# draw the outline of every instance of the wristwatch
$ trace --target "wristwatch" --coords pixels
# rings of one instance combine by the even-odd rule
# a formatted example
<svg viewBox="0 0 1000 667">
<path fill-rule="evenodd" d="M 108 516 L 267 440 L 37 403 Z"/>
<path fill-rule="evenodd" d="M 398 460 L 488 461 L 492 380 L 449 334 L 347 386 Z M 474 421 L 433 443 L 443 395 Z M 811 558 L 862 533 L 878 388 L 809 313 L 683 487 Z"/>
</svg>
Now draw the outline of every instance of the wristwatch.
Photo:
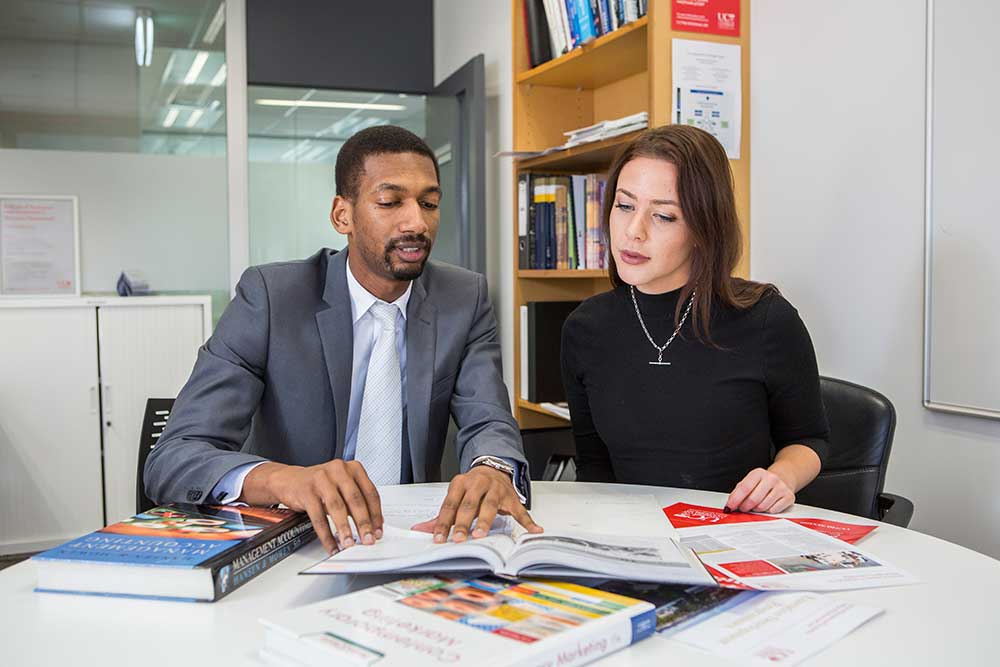
<svg viewBox="0 0 1000 667">
<path fill-rule="evenodd" d="M 469 469 L 482 465 L 488 466 L 504 473 L 510 477 L 512 485 L 518 498 L 521 503 L 530 509 L 528 499 L 519 487 L 518 481 L 515 477 L 516 473 L 516 469 L 505 460 L 494 456 L 484 455 L 474 459 Z"/>
<path fill-rule="evenodd" d="M 486 455 L 480 456 L 473 460 L 470 468 L 481 465 L 485 465 L 505 473 L 511 478 L 512 483 L 514 482 L 515 468 L 504 460 L 493 456 Z"/>
</svg>

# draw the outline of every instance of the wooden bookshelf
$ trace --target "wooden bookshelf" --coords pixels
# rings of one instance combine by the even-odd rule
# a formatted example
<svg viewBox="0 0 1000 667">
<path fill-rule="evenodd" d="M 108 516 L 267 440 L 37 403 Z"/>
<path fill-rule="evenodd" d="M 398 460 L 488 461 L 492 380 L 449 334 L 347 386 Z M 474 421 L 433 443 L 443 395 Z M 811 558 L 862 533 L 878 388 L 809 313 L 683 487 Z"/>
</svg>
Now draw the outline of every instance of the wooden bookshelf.
<svg viewBox="0 0 1000 667">
<path fill-rule="evenodd" d="M 742 119 L 741 160 L 731 160 L 736 186 L 737 205 L 743 232 L 744 254 L 736 274 L 749 276 L 749 176 L 750 172 L 749 115 L 750 0 L 741 0 L 741 37 L 737 38 L 672 31 L 671 24 L 671 4 L 668 0 L 649 2 L 648 15 L 532 69 L 527 49 L 522 0 L 512 0 L 513 149 L 538 152 L 565 142 L 564 132 L 643 111 L 648 112 L 651 128 L 669 123 L 671 99 L 671 39 L 676 38 L 742 45 Z M 520 306 L 533 301 L 582 300 L 611 288 L 606 270 L 527 270 L 518 267 L 518 228 L 515 220 L 513 236 L 514 328 L 514 361 L 515 415 L 523 429 L 565 426 L 569 422 L 520 396 L 521 369 Z M 543 155 L 515 160 L 512 174 L 514 214 L 518 211 L 516 180 L 521 172 L 549 174 L 606 173 L 617 152 L 640 133 L 632 133 Z"/>
<path fill-rule="evenodd" d="M 517 164 L 518 171 L 543 171 L 547 173 L 565 172 L 570 173 L 591 173 L 605 170 L 621 147 L 631 141 L 642 132 L 632 132 L 604 140 L 585 144 L 541 156 L 518 159 Z"/>
<path fill-rule="evenodd" d="M 530 84 L 543 86 L 597 88 L 631 75 L 645 71 L 647 67 L 647 54 L 646 50 L 648 15 L 581 46 L 566 54 L 516 75 L 516 84 Z"/>
</svg>

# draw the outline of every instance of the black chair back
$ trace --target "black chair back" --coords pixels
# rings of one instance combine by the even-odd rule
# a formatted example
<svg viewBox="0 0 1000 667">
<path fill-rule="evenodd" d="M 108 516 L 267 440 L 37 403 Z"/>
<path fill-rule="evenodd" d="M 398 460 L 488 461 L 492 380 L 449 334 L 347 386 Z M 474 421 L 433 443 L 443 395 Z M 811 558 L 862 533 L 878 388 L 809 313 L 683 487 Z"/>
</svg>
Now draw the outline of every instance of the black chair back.
<svg viewBox="0 0 1000 667">
<path fill-rule="evenodd" d="M 142 513 L 156 506 L 146 495 L 144 489 L 144 467 L 149 454 L 157 445 L 158 439 L 162 434 L 170 415 L 175 399 L 171 398 L 149 398 L 147 401 L 140 434 L 136 490 L 136 513 Z"/>
<path fill-rule="evenodd" d="M 796 501 L 807 504 L 879 520 L 883 518 L 879 500 L 883 490 L 896 421 L 895 409 L 889 399 L 872 389 L 838 379 L 820 377 L 822 398 L 830 428 L 830 453 L 822 471 L 816 479 L 797 494 Z"/>
</svg>

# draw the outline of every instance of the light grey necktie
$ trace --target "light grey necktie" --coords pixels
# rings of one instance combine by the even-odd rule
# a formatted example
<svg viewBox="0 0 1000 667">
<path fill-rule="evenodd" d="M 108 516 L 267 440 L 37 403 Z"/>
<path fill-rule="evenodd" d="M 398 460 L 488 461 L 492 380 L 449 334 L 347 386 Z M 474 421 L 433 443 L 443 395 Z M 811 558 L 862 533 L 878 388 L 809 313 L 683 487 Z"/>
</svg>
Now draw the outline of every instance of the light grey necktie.
<svg viewBox="0 0 1000 667">
<path fill-rule="evenodd" d="M 396 316 L 399 311 L 397 306 L 377 301 L 370 309 L 380 331 L 370 357 L 363 395 L 355 453 L 355 459 L 363 465 L 371 481 L 376 485 L 400 484 L 401 464 L 402 400 L 400 365 L 396 343 Z"/>
</svg>

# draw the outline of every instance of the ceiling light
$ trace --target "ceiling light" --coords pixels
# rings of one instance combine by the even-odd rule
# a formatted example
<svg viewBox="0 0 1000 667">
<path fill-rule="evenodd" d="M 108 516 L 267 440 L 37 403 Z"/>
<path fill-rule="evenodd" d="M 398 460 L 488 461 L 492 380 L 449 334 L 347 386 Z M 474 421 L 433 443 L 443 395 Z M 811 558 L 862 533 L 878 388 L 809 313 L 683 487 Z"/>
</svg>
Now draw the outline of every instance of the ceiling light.
<svg viewBox="0 0 1000 667">
<path fill-rule="evenodd" d="M 401 111 L 406 109 L 406 106 L 391 104 L 380 104 L 360 103 L 304 100 L 256 99 L 255 103 L 262 106 L 295 107 L 323 108 L 376 110 L 383 111 Z"/>
<path fill-rule="evenodd" d="M 222 86 L 225 81 L 227 73 L 227 68 L 225 63 L 222 64 L 218 71 L 212 80 L 210 84 L 213 87 L 217 87 Z"/>
<path fill-rule="evenodd" d="M 137 66 L 150 66 L 154 42 L 153 20 L 150 11 L 145 9 L 139 9 L 135 19 L 135 55 Z"/>
<path fill-rule="evenodd" d="M 145 19 L 146 33 L 146 47 L 144 61 L 144 66 L 150 66 L 153 49 L 154 39 L 154 30 L 152 16 L 147 15 Z"/>
<path fill-rule="evenodd" d="M 208 58 L 209 53 L 204 51 L 199 51 L 196 55 L 189 70 L 184 79 L 184 85 L 191 85 L 196 81 Z"/>
<path fill-rule="evenodd" d="M 177 108 L 170 108 L 167 113 L 163 122 L 163 127 L 168 128 L 172 127 L 177 118 L 179 112 Z"/>
<path fill-rule="evenodd" d="M 207 44 L 213 43 L 224 23 L 225 15 L 225 2 L 220 2 L 218 9 L 208 27 L 203 38 L 203 42 Z"/>
<path fill-rule="evenodd" d="M 203 114 L 204 113 L 202 109 L 197 109 L 192 111 L 186 123 L 186 127 L 191 128 L 195 126 L 200 120 Z"/>
</svg>

